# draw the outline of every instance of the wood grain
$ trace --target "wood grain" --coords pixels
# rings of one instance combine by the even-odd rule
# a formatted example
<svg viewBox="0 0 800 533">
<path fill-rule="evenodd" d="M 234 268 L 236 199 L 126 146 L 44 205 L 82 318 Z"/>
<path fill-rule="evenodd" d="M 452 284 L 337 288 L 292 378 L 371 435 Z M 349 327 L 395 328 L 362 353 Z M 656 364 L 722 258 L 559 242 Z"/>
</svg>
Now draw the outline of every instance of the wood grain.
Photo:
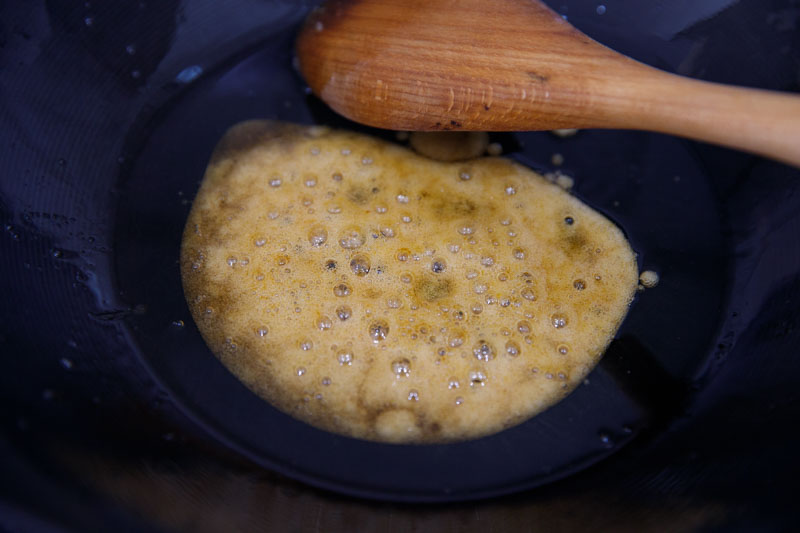
<svg viewBox="0 0 800 533">
<path fill-rule="evenodd" d="M 649 67 L 613 51 L 577 31 L 560 16 L 536 0 L 374 0 L 338 1 L 326 3 L 310 16 L 296 43 L 301 72 L 314 92 L 345 117 L 373 126 L 402 130 L 540 130 L 562 128 L 622 128 L 663 132 L 746 150 L 800 166 L 800 96 L 726 86 L 684 78 Z"/>
</svg>

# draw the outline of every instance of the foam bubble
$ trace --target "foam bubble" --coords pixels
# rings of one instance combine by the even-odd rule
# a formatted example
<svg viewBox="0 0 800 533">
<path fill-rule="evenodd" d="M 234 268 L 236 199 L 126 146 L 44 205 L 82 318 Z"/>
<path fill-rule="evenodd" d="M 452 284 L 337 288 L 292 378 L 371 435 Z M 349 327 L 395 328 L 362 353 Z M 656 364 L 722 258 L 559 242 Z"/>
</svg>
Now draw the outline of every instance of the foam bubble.
<svg viewBox="0 0 800 533">
<path fill-rule="evenodd" d="M 336 312 L 337 317 L 342 321 L 348 320 L 352 315 L 352 309 L 348 306 L 345 305 L 337 307 Z"/>
<path fill-rule="evenodd" d="M 385 340 L 388 335 L 389 331 L 389 325 L 384 321 L 380 320 L 374 322 L 370 324 L 369 329 L 369 334 L 371 339 L 376 343 Z"/>
<path fill-rule="evenodd" d="M 326 229 L 322 226 L 313 226 L 309 231 L 308 236 L 308 240 L 311 245 L 316 247 L 320 246 L 326 242 L 328 237 L 328 233 Z"/>
<path fill-rule="evenodd" d="M 505 346 L 507 354 L 513 357 L 517 357 L 521 353 L 521 349 L 519 345 L 514 340 L 509 340 Z"/>
<path fill-rule="evenodd" d="M 492 360 L 495 356 L 495 350 L 492 344 L 485 340 L 483 338 L 473 345 L 473 355 L 479 360 L 484 361 L 488 361 Z"/>
<path fill-rule="evenodd" d="M 399 358 L 392 361 L 391 366 L 392 372 L 399 378 L 404 377 L 408 377 L 411 371 L 411 365 L 410 361 L 406 358 Z"/>
<path fill-rule="evenodd" d="M 368 256 L 362 254 L 358 254 L 351 259 L 350 263 L 350 267 L 353 273 L 360 277 L 366 276 L 370 272 L 371 266 L 370 261 Z"/>
<path fill-rule="evenodd" d="M 348 366 L 352 365 L 353 359 L 353 355 L 350 351 L 346 350 L 342 350 L 337 353 L 337 360 L 340 365 L 344 366 Z"/>
<path fill-rule="evenodd" d="M 362 231 L 357 228 L 349 228 L 342 233 L 339 238 L 339 243 L 342 248 L 347 249 L 357 249 L 365 243 L 366 239 Z"/>
<path fill-rule="evenodd" d="M 340 297 L 345 297 L 349 295 L 352 291 L 349 285 L 345 283 L 341 283 L 334 286 L 333 293 L 334 291 L 335 296 Z"/>
</svg>

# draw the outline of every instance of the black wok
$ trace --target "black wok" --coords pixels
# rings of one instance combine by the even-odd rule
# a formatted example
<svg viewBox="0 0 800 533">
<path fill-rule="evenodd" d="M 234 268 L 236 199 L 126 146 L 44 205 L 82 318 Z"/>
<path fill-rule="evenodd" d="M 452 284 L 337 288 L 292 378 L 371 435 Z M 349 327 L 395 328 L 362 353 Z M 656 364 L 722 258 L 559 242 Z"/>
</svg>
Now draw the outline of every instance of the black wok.
<svg viewBox="0 0 800 533">
<path fill-rule="evenodd" d="M 215 530 L 236 525 L 245 530 L 464 528 L 528 529 L 534 523 L 545 529 L 784 528 L 796 521 L 791 490 L 797 473 L 800 363 L 795 356 L 800 299 L 800 200 L 797 170 L 745 154 L 655 134 L 589 130 L 564 140 L 545 132 L 494 135 L 510 156 L 542 172 L 553 171 L 552 153 L 564 155 L 563 171 L 576 179 L 575 194 L 620 224 L 638 253 L 641 268 L 659 271 L 661 285 L 640 295 L 601 364 L 571 396 L 542 415 L 494 436 L 459 444 L 432 446 L 383 445 L 335 436 L 293 420 L 260 401 L 223 368 L 203 344 L 183 300 L 177 261 L 182 227 L 212 148 L 227 127 L 248 118 L 272 118 L 360 129 L 393 139 L 391 132 L 370 131 L 336 116 L 307 92 L 292 66 L 292 44 L 297 27 L 313 2 L 246 1 L 0 3 L 0 271 L 1 437 L 0 525 L 12 530 Z M 647 3 L 620 0 L 606 4 L 568 0 L 548 3 L 589 35 L 648 64 L 706 80 L 797 92 L 800 75 L 800 4 L 795 0 Z M 494 497 L 485 503 L 441 505 Z"/>
</svg>

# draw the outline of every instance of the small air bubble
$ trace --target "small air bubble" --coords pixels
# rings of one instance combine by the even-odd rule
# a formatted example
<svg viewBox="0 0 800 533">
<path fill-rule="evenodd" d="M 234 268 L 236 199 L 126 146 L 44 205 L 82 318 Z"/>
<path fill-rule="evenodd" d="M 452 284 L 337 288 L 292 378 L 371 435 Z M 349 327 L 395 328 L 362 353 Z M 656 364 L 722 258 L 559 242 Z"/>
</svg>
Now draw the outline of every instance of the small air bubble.
<svg viewBox="0 0 800 533">
<path fill-rule="evenodd" d="M 353 273 L 360 277 L 366 276 L 370 272 L 371 264 L 369 258 L 364 255 L 360 254 L 353 257 L 350 262 L 350 267 Z"/>
<path fill-rule="evenodd" d="M 536 300 L 536 296 L 533 290 L 529 288 L 525 287 L 520 293 L 521 296 L 527 300 L 532 301 Z"/>
<path fill-rule="evenodd" d="M 401 221 L 405 223 L 410 223 L 412 219 L 411 218 L 411 217 L 407 215 L 403 215 L 401 218 Z"/>
<path fill-rule="evenodd" d="M 355 249 L 363 245 L 366 239 L 361 231 L 356 228 L 352 228 L 344 231 L 340 236 L 339 241 L 340 246 L 345 249 Z"/>
<path fill-rule="evenodd" d="M 339 306 L 336 310 L 336 315 L 341 321 L 345 321 L 349 319 L 352 315 L 352 309 L 348 306 Z"/>
<path fill-rule="evenodd" d="M 403 273 L 402 275 L 401 273 L 400 280 L 404 283 L 409 283 L 411 282 L 413 278 L 412 277 L 409 273 Z"/>
<path fill-rule="evenodd" d="M 567 345 L 562 344 L 557 347 L 558 354 L 559 353 L 562 355 L 567 355 L 569 351 L 569 349 Z"/>
<path fill-rule="evenodd" d="M 459 176 L 460 180 L 464 181 L 468 181 L 472 178 L 471 174 L 467 171 L 464 170 L 460 171 Z"/>
<path fill-rule="evenodd" d="M 280 187 L 282 183 L 282 179 L 278 178 L 273 178 L 269 180 L 269 185 L 274 188 Z"/>
<path fill-rule="evenodd" d="M 452 390 L 457 389 L 461 386 L 459 382 L 455 377 L 451 377 L 448 381 L 448 389 Z"/>
<path fill-rule="evenodd" d="M 317 182 L 317 181 L 316 177 L 307 177 L 304 183 L 306 187 L 307 187 L 311 188 L 316 186 Z"/>
<path fill-rule="evenodd" d="M 531 332 L 531 326 L 529 322 L 524 320 L 518 322 L 517 327 L 518 331 L 522 334 L 525 335 Z"/>
<path fill-rule="evenodd" d="M 459 405 L 463 404 L 464 400 L 463 397 L 459 397 L 461 396 L 457 397 L 456 397 L 455 401 L 455 405 L 459 406 Z"/>
<path fill-rule="evenodd" d="M 481 304 L 474 304 L 473 306 L 472 304 L 471 310 L 475 315 L 480 314 L 483 310 L 483 308 Z"/>
<path fill-rule="evenodd" d="M 180 328 L 184 327 L 185 324 L 183 320 L 176 320 L 172 322 L 173 327 L 174 326 Z"/>
<path fill-rule="evenodd" d="M 363 157 L 362 158 L 361 163 L 364 165 L 369 165 L 373 163 L 373 159 L 371 157 L 365 156 Z"/>
<path fill-rule="evenodd" d="M 272 211 L 268 213 L 268 218 L 271 218 L 269 219 L 274 220 L 278 218 L 279 217 L 279 213 L 276 211 Z"/>
<path fill-rule="evenodd" d="M 495 263 L 495 259 L 491 256 L 483 256 L 480 261 L 482 265 L 486 267 L 490 267 L 494 265 Z"/>
<path fill-rule="evenodd" d="M 268 333 L 268 328 L 264 327 L 260 327 L 262 328 L 258 328 L 256 331 L 257 336 L 261 337 L 265 337 Z"/>
<path fill-rule="evenodd" d="M 516 188 L 513 186 L 510 185 L 505 187 L 505 191 L 506 195 L 515 195 L 516 193 Z"/>
<path fill-rule="evenodd" d="M 586 288 L 586 284 L 584 280 L 580 279 L 576 279 L 573 283 L 573 287 L 577 290 L 581 291 L 585 289 Z"/>
<path fill-rule="evenodd" d="M 335 296 L 340 297 L 345 297 L 351 294 L 351 288 L 345 283 L 341 283 L 334 286 L 333 291 Z"/>
<path fill-rule="evenodd" d="M 559 314 L 554 314 L 551 318 L 551 322 L 554 328 L 560 329 L 566 327 L 568 322 L 566 316 Z"/>
<path fill-rule="evenodd" d="M 323 377 L 321 381 L 321 384 L 324 386 L 329 386 L 331 383 L 331 379 L 328 377 Z"/>
<path fill-rule="evenodd" d="M 473 354 L 478 360 L 485 361 L 489 361 L 493 359 L 495 355 L 495 349 L 488 341 L 484 340 L 479 340 L 473 347 Z"/>
<path fill-rule="evenodd" d="M 380 230 L 381 235 L 382 235 L 386 238 L 391 238 L 395 237 L 395 230 L 388 226 L 385 227 L 382 227 Z"/>
<path fill-rule="evenodd" d="M 308 240 L 312 246 L 316 247 L 320 246 L 326 242 L 328 237 L 328 232 L 324 227 L 320 226 L 316 226 L 311 228 L 308 234 Z"/>
<path fill-rule="evenodd" d="M 313 342 L 309 340 L 305 340 L 300 342 L 300 349 L 303 351 L 310 351 L 313 347 Z"/>
<path fill-rule="evenodd" d="M 372 323 L 369 327 L 369 334 L 371 339 L 372 337 L 373 342 L 379 342 L 385 340 L 389 332 L 389 328 L 388 324 L 384 321 L 377 321 Z"/>
<path fill-rule="evenodd" d="M 596 7 L 596 12 L 598 15 L 602 15 L 606 13 L 606 6 L 601 4 Z"/>
<path fill-rule="evenodd" d="M 408 377 L 410 373 L 410 361 L 405 358 L 401 358 L 393 361 L 391 365 L 392 371 L 397 378 L 404 377 Z"/>
<path fill-rule="evenodd" d="M 574 218 L 570 216 L 568 216 L 564 218 L 564 222 L 568 225 L 573 225 L 574 223 Z"/>
<path fill-rule="evenodd" d="M 418 391 L 412 389 L 409 393 L 407 399 L 410 401 L 418 401 L 419 397 Z"/>
<path fill-rule="evenodd" d="M 401 203 L 402 204 L 406 204 L 410 201 L 409 200 L 408 196 L 403 194 L 398 194 L 396 197 L 397 202 Z"/>
<path fill-rule="evenodd" d="M 229 257 L 227 260 L 227 264 L 231 267 L 235 266 L 237 262 L 237 259 L 234 257 Z"/>
<path fill-rule="evenodd" d="M 448 250 L 452 253 L 458 253 L 460 250 L 460 245 L 453 243 L 452 243 L 448 245 Z"/>
<path fill-rule="evenodd" d="M 521 349 L 518 344 L 514 341 L 508 341 L 505 346 L 507 354 L 513 357 L 517 357 L 521 353 Z"/>
<path fill-rule="evenodd" d="M 329 329 L 332 327 L 332 323 L 331 319 L 327 316 L 322 316 L 317 319 L 316 323 L 316 327 L 320 330 L 324 331 Z"/>
<path fill-rule="evenodd" d="M 473 226 L 469 225 L 465 226 L 463 226 L 458 229 L 458 233 L 462 235 L 471 235 L 473 234 L 475 230 Z"/>
<path fill-rule="evenodd" d="M 485 293 L 488 289 L 487 285 L 483 283 L 476 283 L 473 288 L 474 292 L 477 294 L 481 294 Z"/>
<path fill-rule="evenodd" d="M 464 343 L 464 338 L 463 334 L 459 332 L 460 333 L 455 333 L 451 335 L 448 341 L 449 346 L 454 348 L 460 346 Z"/>
<path fill-rule="evenodd" d="M 513 251 L 513 255 L 515 259 L 522 260 L 526 259 L 526 254 L 524 250 L 521 248 L 515 248 Z"/>
<path fill-rule="evenodd" d="M 446 269 L 446 264 L 443 260 L 439 259 L 434 261 L 433 261 L 431 265 L 431 270 L 435 273 L 441 273 L 445 271 Z"/>
<path fill-rule="evenodd" d="M 266 239 L 261 238 L 254 241 L 255 246 L 260 247 L 262 246 L 266 243 Z"/>
<path fill-rule="evenodd" d="M 399 261 L 404 262 L 408 260 L 411 254 L 410 250 L 406 249 L 407 248 L 403 248 L 397 251 L 396 258 Z"/>
<path fill-rule="evenodd" d="M 479 371 L 474 371 L 469 373 L 470 383 L 470 387 L 484 386 L 487 378 L 483 372 Z"/>
<path fill-rule="evenodd" d="M 349 351 L 345 350 L 338 351 L 337 357 L 338 363 L 343 366 L 348 366 L 352 365 L 353 358 L 353 354 Z"/>
</svg>

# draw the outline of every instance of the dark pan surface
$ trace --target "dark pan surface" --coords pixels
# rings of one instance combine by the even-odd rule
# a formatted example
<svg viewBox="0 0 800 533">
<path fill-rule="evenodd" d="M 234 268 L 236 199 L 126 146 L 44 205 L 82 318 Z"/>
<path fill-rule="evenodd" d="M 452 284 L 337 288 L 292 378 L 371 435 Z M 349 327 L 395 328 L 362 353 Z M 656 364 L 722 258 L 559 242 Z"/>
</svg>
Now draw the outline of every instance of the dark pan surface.
<svg viewBox="0 0 800 533">
<path fill-rule="evenodd" d="M 277 413 L 252 395 L 218 364 L 200 339 L 183 302 L 177 265 L 180 231 L 211 149 L 227 126 L 245 118 L 264 117 L 346 126 L 308 95 L 290 65 L 291 32 L 314 2 L 279 0 L 213 0 L 89 2 L 66 0 L 0 2 L 0 492 L 0 529 L 12 531 L 217 531 L 221 529 L 254 531 L 295 530 L 460 531 L 515 530 L 661 530 L 787 531 L 796 525 L 797 421 L 800 417 L 800 176 L 797 169 L 710 146 L 648 134 L 587 131 L 565 141 L 544 133 L 497 136 L 513 157 L 539 170 L 550 170 L 553 152 L 565 155 L 564 171 L 576 179 L 576 194 L 620 223 L 640 254 L 641 266 L 659 271 L 662 285 L 639 296 L 617 339 L 586 385 L 544 415 L 496 436 L 460 445 L 422 448 L 373 445 L 321 433 Z M 707 80 L 798 92 L 800 5 L 797 0 L 614 1 L 600 16 L 597 1 L 553 0 L 548 3 L 596 39 L 657 67 Z M 470 499 L 530 489 L 480 503 L 419 506 L 360 500 L 310 486 L 373 498 L 413 501 Z"/>
<path fill-rule="evenodd" d="M 114 240 L 117 279 L 122 298 L 147 310 L 127 318 L 130 334 L 150 370 L 196 420 L 229 445 L 261 464 L 314 484 L 362 496 L 415 501 L 435 501 L 485 497 L 536 486 L 584 468 L 620 448 L 655 417 L 680 410 L 695 374 L 705 365 L 724 307 L 724 285 L 731 267 L 720 211 L 705 174 L 685 142 L 668 137 L 630 132 L 581 132 L 574 139 L 560 140 L 547 133 L 523 134 L 507 140 L 516 158 L 543 171 L 553 170 L 549 157 L 557 151 L 565 155 L 564 171 L 577 177 L 576 194 L 620 223 L 639 254 L 640 265 L 660 272 L 661 286 L 640 296 L 604 363 L 566 400 L 528 422 L 494 436 L 460 444 L 417 446 L 384 445 L 336 436 L 291 419 L 252 394 L 212 356 L 192 322 L 182 295 L 177 259 L 185 219 L 212 149 L 227 128 L 247 118 L 270 118 L 354 128 L 304 92 L 304 86 L 291 67 L 292 29 L 270 37 L 252 50 L 196 82 L 180 96 L 162 106 L 143 131 L 131 130 L 130 145 L 131 171 L 121 177 L 119 209 Z M 640 385 L 656 383 L 660 396 Z"/>
</svg>

